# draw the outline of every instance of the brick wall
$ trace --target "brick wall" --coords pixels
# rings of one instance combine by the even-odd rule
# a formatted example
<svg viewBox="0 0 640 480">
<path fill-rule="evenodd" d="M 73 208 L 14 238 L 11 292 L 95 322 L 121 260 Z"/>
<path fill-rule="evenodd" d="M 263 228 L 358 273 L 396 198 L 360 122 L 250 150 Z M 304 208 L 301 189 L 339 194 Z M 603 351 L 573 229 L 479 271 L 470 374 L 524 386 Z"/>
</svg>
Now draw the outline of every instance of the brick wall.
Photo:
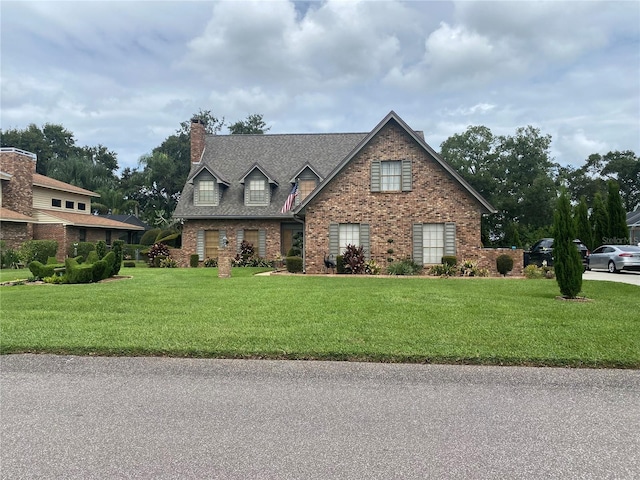
<svg viewBox="0 0 640 480">
<path fill-rule="evenodd" d="M 524 267 L 524 252 L 522 249 L 500 248 L 489 249 L 488 248 L 479 250 L 478 266 L 481 268 L 486 268 L 490 271 L 492 276 L 500 276 L 496 267 L 496 261 L 498 257 L 503 254 L 506 254 L 512 257 L 513 261 L 513 270 L 507 275 L 512 276 L 522 276 Z"/>
<path fill-rule="evenodd" d="M 189 255 L 197 253 L 197 234 L 198 230 L 226 230 L 226 235 L 229 242 L 229 249 L 232 250 L 234 257 L 237 243 L 237 230 L 242 230 L 249 229 L 266 231 L 266 247 L 265 258 L 269 259 L 273 259 L 280 255 L 281 231 L 281 221 L 265 220 L 191 220 L 185 223 L 182 234 L 182 249 L 184 252 L 184 259 L 182 261 L 187 267 L 189 263 Z"/>
<path fill-rule="evenodd" d="M 385 126 L 357 156 L 319 194 L 306 209 L 305 241 L 306 245 L 306 272 L 311 273 L 321 273 L 324 267 L 323 256 L 329 252 L 328 227 L 330 223 L 366 223 L 370 224 L 371 244 L 371 257 L 383 267 L 387 267 L 387 256 L 401 259 L 412 256 L 412 224 L 417 223 L 433 223 L 456 222 L 456 252 L 458 259 L 479 260 L 481 247 L 480 228 L 482 210 L 478 202 L 400 127 L 391 122 Z M 370 163 L 374 160 L 412 160 L 412 192 L 370 192 Z M 395 250 L 392 256 L 387 253 L 390 246 Z M 389 244 L 387 239 L 393 239 L 393 243 Z"/>
<path fill-rule="evenodd" d="M 56 257 L 58 261 L 63 261 L 66 256 L 67 248 L 67 235 L 66 228 L 61 224 L 35 224 L 33 227 L 33 238 L 36 240 L 53 240 L 58 243 L 58 247 Z"/>
<path fill-rule="evenodd" d="M 36 160 L 30 156 L 15 152 L 0 152 L 0 170 L 13 176 L 8 182 L 3 182 L 2 197 L 2 206 L 11 210 L 31 217 L 33 213 L 33 175 L 36 170 Z"/>
<path fill-rule="evenodd" d="M 2 222 L 0 229 L 0 240 L 6 241 L 6 247 L 11 249 L 18 250 L 25 241 L 32 239 L 33 232 L 33 228 L 32 224 L 28 223 Z"/>
</svg>

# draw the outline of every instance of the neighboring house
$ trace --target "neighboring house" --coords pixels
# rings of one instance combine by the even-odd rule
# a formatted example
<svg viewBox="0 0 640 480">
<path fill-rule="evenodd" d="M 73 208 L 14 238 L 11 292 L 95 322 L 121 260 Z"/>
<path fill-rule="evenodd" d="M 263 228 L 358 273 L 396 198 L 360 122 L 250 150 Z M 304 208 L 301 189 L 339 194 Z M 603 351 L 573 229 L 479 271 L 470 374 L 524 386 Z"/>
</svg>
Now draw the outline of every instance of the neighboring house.
<svg viewBox="0 0 640 480">
<path fill-rule="evenodd" d="M 627 225 L 629 229 L 629 237 L 631 244 L 640 245 L 640 206 L 637 206 L 635 211 L 627 213 L 626 220 L 627 218 Z"/>
<path fill-rule="evenodd" d="M 91 214 L 91 197 L 99 197 L 99 194 L 36 173 L 36 155 L 19 149 L 2 147 L 0 151 L 0 239 L 4 240 L 8 247 L 16 249 L 25 241 L 35 239 L 57 240 L 58 244 L 57 258 L 63 259 L 76 242 L 104 240 L 107 244 L 134 231 L 143 231 L 144 227 L 121 222 Z"/>
<path fill-rule="evenodd" d="M 101 217 L 132 225 L 139 227 L 142 227 L 142 230 L 132 230 L 126 233 L 126 238 L 121 238 L 128 244 L 139 244 L 142 237 L 146 231 L 151 229 L 152 227 L 147 224 L 134 215 L 126 214 L 103 214 L 105 215 L 100 215 Z"/>
<path fill-rule="evenodd" d="M 422 265 L 439 264 L 444 255 L 455 255 L 459 259 L 482 260 L 481 217 L 496 210 L 480 195 L 425 142 L 422 134 L 413 130 L 394 112 L 390 112 L 370 133 L 265 135 L 205 135 L 204 126 L 195 120 L 191 127 L 191 169 L 174 215 L 183 222 L 182 248 L 188 253 L 197 253 L 201 259 L 218 257 L 226 238 L 231 255 L 235 255 L 244 239 L 253 244 L 259 256 L 271 259 L 286 255 L 296 236 L 303 235 L 303 254 L 306 272 L 317 273 L 324 271 L 324 259 L 340 255 L 348 244 L 363 245 L 367 257 L 386 267 L 390 262 L 409 258 Z M 290 211 L 282 208 L 292 192 L 294 196 Z"/>
</svg>

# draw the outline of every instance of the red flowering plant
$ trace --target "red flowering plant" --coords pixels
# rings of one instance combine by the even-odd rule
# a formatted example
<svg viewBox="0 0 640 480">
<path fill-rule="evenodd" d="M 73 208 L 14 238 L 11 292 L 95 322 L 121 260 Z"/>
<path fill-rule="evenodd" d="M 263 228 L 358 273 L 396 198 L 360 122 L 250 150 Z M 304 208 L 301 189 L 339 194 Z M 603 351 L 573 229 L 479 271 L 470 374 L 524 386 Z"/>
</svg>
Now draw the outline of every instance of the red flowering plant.
<svg viewBox="0 0 640 480">
<path fill-rule="evenodd" d="M 160 259 L 169 257 L 170 253 L 168 247 L 161 243 L 156 243 L 151 246 L 148 252 L 149 262 L 150 266 L 156 266 Z M 158 262 L 156 262 L 156 258 L 158 258 Z"/>
</svg>

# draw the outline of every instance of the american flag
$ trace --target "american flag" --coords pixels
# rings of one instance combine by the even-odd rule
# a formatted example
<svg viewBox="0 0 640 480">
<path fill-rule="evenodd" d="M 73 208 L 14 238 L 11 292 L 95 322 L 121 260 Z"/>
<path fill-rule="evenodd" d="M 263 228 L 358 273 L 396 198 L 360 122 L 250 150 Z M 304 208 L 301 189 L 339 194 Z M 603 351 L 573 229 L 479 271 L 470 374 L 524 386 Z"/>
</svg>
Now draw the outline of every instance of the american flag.
<svg viewBox="0 0 640 480">
<path fill-rule="evenodd" d="M 298 194 L 297 184 L 294 184 L 291 191 L 286 200 L 281 210 L 281 213 L 285 213 L 291 210 L 292 207 L 294 202 L 295 198 Z"/>
</svg>

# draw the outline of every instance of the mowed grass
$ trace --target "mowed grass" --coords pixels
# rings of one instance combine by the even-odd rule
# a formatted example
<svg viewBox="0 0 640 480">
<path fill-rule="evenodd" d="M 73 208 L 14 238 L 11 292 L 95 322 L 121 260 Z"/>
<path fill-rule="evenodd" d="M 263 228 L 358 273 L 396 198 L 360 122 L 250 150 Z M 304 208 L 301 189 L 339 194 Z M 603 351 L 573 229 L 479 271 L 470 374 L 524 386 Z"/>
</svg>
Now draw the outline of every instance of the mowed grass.
<svg viewBox="0 0 640 480">
<path fill-rule="evenodd" d="M 587 302 L 556 301 L 560 289 L 552 280 L 329 276 L 254 276 L 256 269 L 233 269 L 232 278 L 219 279 L 216 269 L 123 269 L 120 274 L 133 276 L 129 279 L 86 285 L 23 285 L 0 288 L 0 353 L 27 352 L 90 355 L 145 355 L 237 358 L 269 358 L 523 365 L 640 368 L 640 287 L 610 282 L 584 281 L 582 294 L 591 300 Z"/>
</svg>

